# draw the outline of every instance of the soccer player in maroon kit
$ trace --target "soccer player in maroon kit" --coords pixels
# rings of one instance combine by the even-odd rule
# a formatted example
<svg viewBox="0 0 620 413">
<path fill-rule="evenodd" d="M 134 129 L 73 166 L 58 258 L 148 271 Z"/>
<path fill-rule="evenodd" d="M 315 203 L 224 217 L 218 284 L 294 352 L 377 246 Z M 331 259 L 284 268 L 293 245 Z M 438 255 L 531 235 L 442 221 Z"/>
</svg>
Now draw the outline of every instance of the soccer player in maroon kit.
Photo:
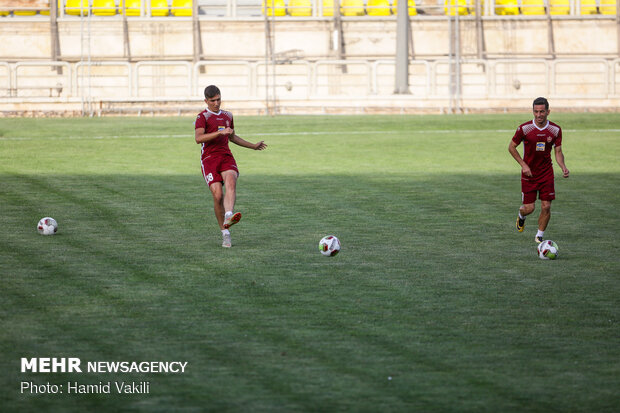
<svg viewBox="0 0 620 413">
<path fill-rule="evenodd" d="M 197 116 L 195 123 L 195 139 L 197 144 L 201 144 L 201 161 L 203 177 L 208 185 L 213 197 L 215 214 L 222 233 L 223 239 L 222 247 L 230 248 L 232 246 L 229 228 L 241 220 L 241 212 L 233 213 L 236 199 L 236 182 L 239 175 L 238 167 L 227 143 L 232 142 L 240 146 L 256 150 L 264 150 L 267 146 L 263 141 L 253 144 L 241 138 L 235 134 L 233 116 L 231 112 L 220 110 L 221 100 L 221 92 L 217 86 L 211 85 L 206 87 L 204 92 L 207 108 Z"/>
<path fill-rule="evenodd" d="M 522 194 L 522 205 L 519 209 L 516 225 L 518 232 L 524 232 L 525 218 L 534 211 L 537 193 L 541 201 L 541 210 L 538 221 L 538 231 L 534 240 L 538 243 L 543 242 L 543 236 L 551 216 L 551 202 L 555 199 L 554 176 L 551 158 L 551 151 L 554 147 L 555 158 L 562 171 L 564 179 L 569 177 L 569 171 L 566 167 L 562 150 L 562 131 L 559 125 L 546 120 L 550 112 L 548 100 L 542 96 L 533 101 L 534 120 L 522 124 L 518 127 L 509 145 L 509 152 L 522 168 L 521 180 Z M 522 141 L 524 144 L 523 157 L 517 152 L 517 147 Z"/>
</svg>

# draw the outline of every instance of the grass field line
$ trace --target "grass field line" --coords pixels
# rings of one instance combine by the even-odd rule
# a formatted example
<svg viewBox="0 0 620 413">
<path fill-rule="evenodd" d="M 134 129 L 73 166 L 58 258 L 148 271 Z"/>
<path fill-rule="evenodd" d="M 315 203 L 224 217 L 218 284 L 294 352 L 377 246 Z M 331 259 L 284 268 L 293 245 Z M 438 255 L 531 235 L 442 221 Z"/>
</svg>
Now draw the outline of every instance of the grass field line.
<svg viewBox="0 0 620 413">
<path fill-rule="evenodd" d="M 514 129 L 494 129 L 482 130 L 460 129 L 430 130 L 419 130 L 401 131 L 390 130 L 386 131 L 377 130 L 361 131 L 316 131 L 294 132 L 243 133 L 242 136 L 248 137 L 281 136 L 301 136 L 341 134 L 351 135 L 384 134 L 400 134 L 404 133 L 415 134 L 445 134 L 468 133 L 512 133 Z M 94 140 L 117 139 L 145 139 L 143 138 L 156 139 L 185 138 L 191 137 L 190 133 L 186 134 L 139 135 L 127 135 L 93 136 L 89 137 L 79 136 L 49 137 L 0 137 L 0 141 L 21 141 L 44 140 Z M 592 133 L 619 133 L 620 129 L 565 129 L 564 132 L 577 133 L 589 132 Z"/>
</svg>

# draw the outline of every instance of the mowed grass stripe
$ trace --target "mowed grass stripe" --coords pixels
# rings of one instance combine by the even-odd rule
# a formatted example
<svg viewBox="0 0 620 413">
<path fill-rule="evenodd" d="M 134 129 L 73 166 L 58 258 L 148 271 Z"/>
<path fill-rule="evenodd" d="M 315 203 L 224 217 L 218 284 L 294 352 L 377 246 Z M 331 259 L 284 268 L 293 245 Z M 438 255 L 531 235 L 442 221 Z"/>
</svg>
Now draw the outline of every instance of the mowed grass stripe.
<svg viewBox="0 0 620 413">
<path fill-rule="evenodd" d="M 236 150 L 241 170 L 238 205 L 245 218 L 233 230 L 234 249 L 222 250 L 209 196 L 197 166 L 197 145 L 177 139 L 141 140 L 58 141 L 43 149 L 26 141 L 0 142 L 1 173 L 0 200 L 7 206 L 0 264 L 10 303 L 1 313 L 12 321 L 0 336 L 4 348 L 0 380 L 6 389 L 23 379 L 41 380 L 41 376 L 20 374 L 17 363 L 26 350 L 50 356 L 78 356 L 86 360 L 188 359 L 191 371 L 181 376 L 49 375 L 45 380 L 151 379 L 152 395 L 127 397 L 79 396 L 75 398 L 27 397 L 8 391 L 5 406 L 11 411 L 88 410 L 339 411 L 485 411 L 614 410 L 618 376 L 615 320 L 619 317 L 618 295 L 617 196 L 618 172 L 613 154 L 618 145 L 612 133 L 565 141 L 574 176 L 559 183 L 549 235 L 560 244 L 561 258 L 553 263 L 537 260 L 532 239 L 536 220 L 529 220 L 524 234 L 514 232 L 514 214 L 519 202 L 518 168 L 506 151 L 508 135 L 442 134 L 440 140 L 408 131 L 440 119 L 442 129 L 472 130 L 471 122 L 495 128 L 509 118 L 372 117 L 382 128 L 371 128 L 371 117 L 297 118 L 237 118 L 237 128 L 296 133 L 300 135 L 274 135 L 264 153 Z M 317 242 L 325 233 L 336 233 L 343 242 L 343 253 L 331 260 L 318 255 Z M 33 228 L 43 210 L 60 220 L 61 232 L 57 237 L 39 237 Z M 187 120 L 154 120 L 142 121 L 145 132 L 165 123 L 186 130 Z M 130 130 L 138 137 L 139 121 L 116 121 L 108 133 Z M 98 132 L 73 121 L 50 128 L 67 131 L 77 125 L 86 138 Z M 361 129 L 389 131 L 379 136 L 339 133 Z M 576 116 L 571 122 L 578 125 L 585 118 Z M 313 129 L 326 134 L 302 134 Z"/>
</svg>

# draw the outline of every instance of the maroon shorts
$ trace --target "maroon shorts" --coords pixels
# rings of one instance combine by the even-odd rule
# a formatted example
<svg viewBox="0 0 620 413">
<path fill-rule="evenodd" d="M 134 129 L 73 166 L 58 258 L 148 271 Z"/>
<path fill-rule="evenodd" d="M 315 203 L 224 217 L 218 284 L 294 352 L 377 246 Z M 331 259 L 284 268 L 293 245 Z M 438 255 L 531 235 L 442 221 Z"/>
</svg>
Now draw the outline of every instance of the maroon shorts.
<svg viewBox="0 0 620 413">
<path fill-rule="evenodd" d="M 225 171 L 232 170 L 238 173 L 238 169 L 234 157 L 229 154 L 214 154 L 206 157 L 201 163 L 203 176 L 206 182 L 209 186 L 214 182 L 224 182 L 221 173 Z"/>
<path fill-rule="evenodd" d="M 521 183 L 522 185 L 522 204 L 530 204 L 535 202 L 538 194 L 538 199 L 546 201 L 551 201 L 555 199 L 554 179 L 552 175 L 551 178 L 543 181 L 531 181 L 522 179 Z"/>
</svg>

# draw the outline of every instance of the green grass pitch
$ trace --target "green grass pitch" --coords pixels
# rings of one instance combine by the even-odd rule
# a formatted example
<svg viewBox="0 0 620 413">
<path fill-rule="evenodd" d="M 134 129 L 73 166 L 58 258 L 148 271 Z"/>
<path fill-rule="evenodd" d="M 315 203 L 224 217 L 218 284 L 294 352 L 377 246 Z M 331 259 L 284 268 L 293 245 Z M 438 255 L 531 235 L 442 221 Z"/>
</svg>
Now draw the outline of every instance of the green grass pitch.
<svg viewBox="0 0 620 413">
<path fill-rule="evenodd" d="M 506 150 L 516 126 L 532 117 L 530 113 L 503 115 L 429 116 L 237 117 L 236 132 L 249 141 L 265 140 L 270 147 L 260 153 L 231 145 L 241 170 L 236 208 L 244 217 L 232 230 L 233 248 L 223 250 L 208 191 L 199 170 L 199 147 L 193 140 L 193 118 L 0 119 L 0 321 L 0 409 L 4 412 L 116 412 L 121 411 L 314 412 L 617 412 L 620 405 L 620 118 L 617 114 L 553 114 L 549 117 L 564 127 L 564 153 L 572 177 L 563 180 L 556 172 L 556 196 L 546 237 L 559 243 L 560 257 L 555 261 L 538 260 L 534 241 L 538 211 L 528 219 L 524 233 L 518 234 L 513 226 L 520 201 L 519 167 Z M 187 361 L 184 374 L 98 373 L 21 373 L 21 357 L 76 357 L 88 361 Z M 92 384 L 149 381 L 149 394 L 67 394 L 66 383 Z M 22 394 L 21 382 L 65 384 L 64 394 Z M 334 259 L 321 256 L 318 239 L 327 234 L 338 235 L 344 248 Z M 51 238 L 38 235 L 35 226 L 40 217 L 53 216 L 59 223 L 59 233 Z"/>
</svg>

